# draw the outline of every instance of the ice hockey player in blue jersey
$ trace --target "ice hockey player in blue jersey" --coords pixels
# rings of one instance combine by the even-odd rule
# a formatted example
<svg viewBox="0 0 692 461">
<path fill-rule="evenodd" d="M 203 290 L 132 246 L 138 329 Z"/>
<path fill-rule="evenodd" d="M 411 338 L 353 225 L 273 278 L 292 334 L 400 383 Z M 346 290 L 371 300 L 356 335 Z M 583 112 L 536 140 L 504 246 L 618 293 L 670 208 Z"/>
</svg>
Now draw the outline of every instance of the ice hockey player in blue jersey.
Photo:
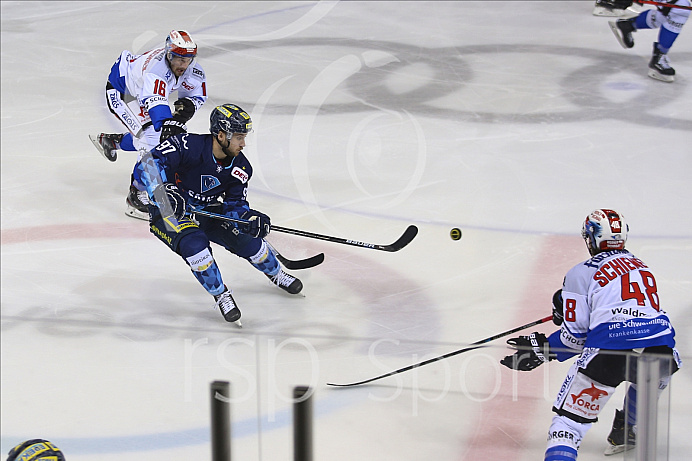
<svg viewBox="0 0 692 461">
<path fill-rule="evenodd" d="M 553 322 L 561 327 L 548 337 L 538 332 L 510 339 L 507 343 L 519 351 L 502 359 L 500 363 L 512 369 L 529 371 L 550 360 L 564 361 L 579 354 L 564 380 L 553 406 L 554 417 L 548 433 L 545 461 L 575 461 L 581 441 L 619 384 L 629 382 L 622 411 L 617 409 L 608 441 L 607 456 L 634 446 L 636 417 L 636 359 L 628 360 L 628 354 L 655 354 L 669 359 L 661 361 L 660 389 L 665 389 L 672 375 L 682 364 L 675 348 L 674 329 L 660 302 L 655 278 L 650 268 L 625 248 L 629 228 L 622 214 L 610 209 L 596 209 L 587 216 L 582 226 L 582 235 L 592 258 L 574 266 L 566 275 L 562 287 L 553 297 Z"/>
<path fill-rule="evenodd" d="M 224 104 L 214 108 L 210 116 L 210 134 L 179 134 L 168 138 L 149 152 L 145 153 L 135 167 L 135 176 L 146 188 L 150 200 L 149 211 L 150 231 L 186 261 L 196 279 L 212 295 L 225 320 L 240 325 L 241 313 L 232 295 L 232 291 L 225 285 L 210 248 L 210 241 L 248 261 L 267 276 L 275 285 L 291 294 L 298 294 L 303 286 L 300 280 L 284 271 L 271 248 L 264 239 L 270 231 L 271 223 L 269 216 L 251 208 L 247 200 L 248 185 L 253 173 L 251 164 L 242 152 L 247 134 L 252 131 L 252 121 L 248 113 L 234 104 Z M 203 216 L 194 216 L 194 210 L 205 210 L 237 219 L 247 220 L 248 224 L 237 225 L 233 223 Z"/>
<path fill-rule="evenodd" d="M 653 43 L 653 50 L 649 65 L 648 76 L 664 82 L 673 82 L 675 78 L 675 69 L 669 64 L 668 53 L 681 32 L 683 27 L 690 15 L 690 0 L 670 0 L 666 2 L 682 8 L 667 6 L 658 6 L 654 9 L 646 9 L 634 17 L 609 22 L 610 28 L 623 48 L 628 49 L 634 47 L 633 32 L 644 29 L 659 29 L 658 36 L 658 41 Z"/>
<path fill-rule="evenodd" d="M 197 59 L 197 45 L 188 32 L 181 30 L 172 30 L 162 46 L 137 56 L 128 50 L 123 51 L 111 68 L 106 87 L 106 102 L 111 113 L 127 128 L 128 132 L 115 134 L 105 133 L 90 135 L 90 139 L 102 155 L 111 162 L 116 162 L 118 150 L 131 151 L 150 150 L 170 136 L 188 131 L 186 124 L 207 100 L 206 76 Z M 148 221 L 148 198 L 143 186 L 132 175 L 126 202 L 126 215 Z M 174 103 L 174 113 L 169 106 L 169 97 L 176 91 L 178 98 Z"/>
</svg>

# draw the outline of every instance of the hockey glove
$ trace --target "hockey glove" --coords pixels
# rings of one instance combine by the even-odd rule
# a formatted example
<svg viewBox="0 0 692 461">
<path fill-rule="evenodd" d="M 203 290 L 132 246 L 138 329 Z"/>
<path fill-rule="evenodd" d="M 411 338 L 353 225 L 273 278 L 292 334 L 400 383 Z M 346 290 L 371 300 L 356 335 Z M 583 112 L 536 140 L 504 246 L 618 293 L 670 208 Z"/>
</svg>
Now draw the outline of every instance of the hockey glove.
<svg viewBox="0 0 692 461">
<path fill-rule="evenodd" d="M 173 118 L 183 123 L 187 123 L 193 116 L 196 110 L 195 105 L 191 99 L 187 98 L 181 98 L 174 102 L 174 107 Z"/>
<path fill-rule="evenodd" d="M 161 126 L 160 142 L 164 141 L 170 137 L 179 134 L 186 133 L 187 129 L 186 125 L 182 122 L 173 118 L 163 120 L 162 128 Z"/>
<path fill-rule="evenodd" d="M 507 340 L 507 344 L 511 347 L 518 349 L 514 354 L 507 356 L 500 361 L 501 364 L 509 368 L 521 371 L 530 371 L 536 368 L 545 362 L 555 359 L 556 355 L 549 352 L 549 346 L 547 337 L 541 333 L 535 332 L 528 336 L 521 336 Z"/>
<path fill-rule="evenodd" d="M 555 325 L 559 326 L 563 323 L 564 319 L 562 289 L 558 289 L 554 294 L 552 300 L 553 305 L 552 314 L 552 320 Z"/>
<path fill-rule="evenodd" d="M 171 183 L 163 183 L 156 187 L 154 191 L 154 196 L 155 202 L 164 218 L 174 216 L 179 221 L 184 218 L 186 210 L 186 200 L 177 186 Z"/>
<path fill-rule="evenodd" d="M 269 234 L 271 226 L 270 217 L 258 211 L 250 209 L 241 215 L 241 219 L 248 220 L 248 224 L 241 226 L 241 231 L 256 238 L 264 238 Z"/>
</svg>

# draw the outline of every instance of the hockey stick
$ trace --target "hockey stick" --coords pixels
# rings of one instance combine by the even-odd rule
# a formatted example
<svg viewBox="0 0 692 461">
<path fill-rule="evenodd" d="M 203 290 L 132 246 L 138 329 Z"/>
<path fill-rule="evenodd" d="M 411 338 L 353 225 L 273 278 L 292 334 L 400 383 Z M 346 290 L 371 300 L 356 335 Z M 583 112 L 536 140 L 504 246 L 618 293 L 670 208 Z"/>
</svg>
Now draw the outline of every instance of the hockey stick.
<svg viewBox="0 0 692 461">
<path fill-rule="evenodd" d="M 673 3 L 660 2 L 652 0 L 634 0 L 634 3 L 643 4 L 649 4 L 658 6 L 663 7 L 677 8 L 680 9 L 692 10 L 692 6 L 677 5 Z"/>
<path fill-rule="evenodd" d="M 292 270 L 297 270 L 310 268 L 318 265 L 323 262 L 325 257 L 324 252 L 311 257 L 305 259 L 299 260 L 290 260 L 286 258 L 278 252 L 274 246 L 267 242 L 267 244 L 271 247 L 277 258 L 287 269 Z"/>
<path fill-rule="evenodd" d="M 552 315 L 547 317 L 537 320 L 498 334 L 494 336 L 473 343 L 468 347 L 455 351 L 415 364 L 404 367 L 376 377 L 348 384 L 342 384 L 326 383 L 330 386 L 341 387 L 349 387 L 368 383 L 413 369 L 431 363 L 444 359 L 472 350 L 480 348 L 481 345 L 511 334 L 546 322 L 552 320 Z"/>
<path fill-rule="evenodd" d="M 411 224 L 400 237 L 394 243 L 387 245 L 379 245 L 319 234 L 279 226 L 271 225 L 271 230 L 316 239 L 337 243 L 390 252 L 395 252 L 400 250 L 410 243 L 414 239 L 418 232 L 418 228 Z M 248 221 L 229 217 L 215 213 L 201 210 L 193 210 L 189 213 L 231 222 L 238 224 L 248 224 Z"/>
</svg>

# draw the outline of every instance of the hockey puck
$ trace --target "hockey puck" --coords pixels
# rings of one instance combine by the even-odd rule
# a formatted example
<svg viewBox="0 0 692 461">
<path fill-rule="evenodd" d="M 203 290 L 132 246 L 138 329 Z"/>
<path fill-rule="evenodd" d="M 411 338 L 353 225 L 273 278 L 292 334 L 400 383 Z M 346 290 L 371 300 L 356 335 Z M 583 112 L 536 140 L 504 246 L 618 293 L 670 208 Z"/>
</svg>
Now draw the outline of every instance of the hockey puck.
<svg viewBox="0 0 692 461">
<path fill-rule="evenodd" d="M 451 239 L 456 241 L 460 239 L 462 236 L 462 231 L 458 228 L 452 228 L 450 232 L 450 235 Z"/>
</svg>

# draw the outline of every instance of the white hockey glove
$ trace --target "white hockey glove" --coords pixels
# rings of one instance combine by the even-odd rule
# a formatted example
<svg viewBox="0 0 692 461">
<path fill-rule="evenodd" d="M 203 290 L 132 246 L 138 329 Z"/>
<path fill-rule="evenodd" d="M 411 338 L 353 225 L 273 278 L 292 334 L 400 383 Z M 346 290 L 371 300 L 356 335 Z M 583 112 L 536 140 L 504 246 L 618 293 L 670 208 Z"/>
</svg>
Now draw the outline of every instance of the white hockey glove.
<svg viewBox="0 0 692 461">
<path fill-rule="evenodd" d="M 503 365 L 509 368 L 521 371 L 530 371 L 536 368 L 545 362 L 556 359 L 556 355 L 549 352 L 549 346 L 547 337 L 541 333 L 535 332 L 528 336 L 521 336 L 507 340 L 507 344 L 512 348 L 519 349 L 513 354 L 505 357 L 499 362 Z"/>
</svg>

